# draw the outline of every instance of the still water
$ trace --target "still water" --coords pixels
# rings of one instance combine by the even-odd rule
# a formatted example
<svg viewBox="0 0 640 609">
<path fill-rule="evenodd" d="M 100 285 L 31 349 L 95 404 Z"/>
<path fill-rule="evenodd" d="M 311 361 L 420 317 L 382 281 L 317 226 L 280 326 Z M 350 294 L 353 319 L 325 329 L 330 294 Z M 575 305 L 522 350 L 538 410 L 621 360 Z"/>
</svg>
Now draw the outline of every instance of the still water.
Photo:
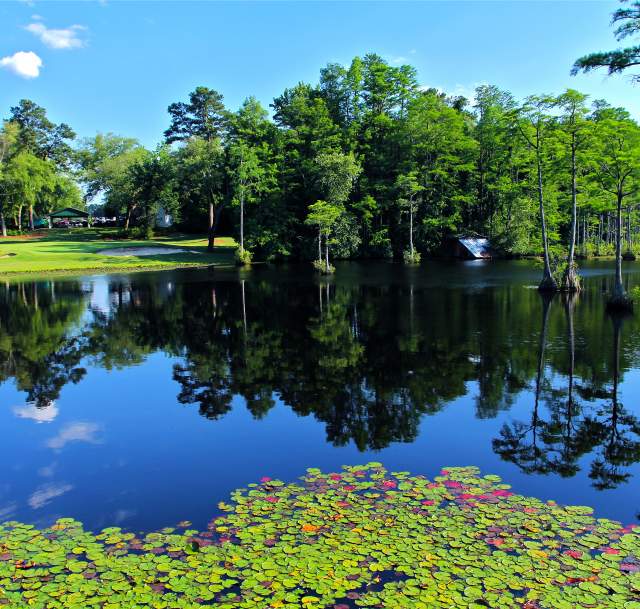
<svg viewBox="0 0 640 609">
<path fill-rule="evenodd" d="M 343 263 L 332 280 L 319 279 L 304 267 L 256 268 L 250 271 L 183 271 L 6 282 L 0 285 L 0 521 L 15 519 L 43 526 L 62 516 L 75 517 L 92 529 L 115 525 L 134 530 L 149 530 L 188 520 L 202 527 L 230 491 L 266 475 L 294 481 L 308 466 L 334 470 L 342 465 L 378 460 L 393 469 L 434 476 L 442 466 L 473 465 L 501 476 L 519 492 L 565 503 L 591 504 L 599 515 L 635 523 L 640 509 L 640 317 L 614 320 L 604 313 L 604 294 L 613 279 L 612 263 L 590 263 L 583 268 L 585 291 L 576 299 L 543 299 L 534 288 L 540 272 L 531 262 L 427 263 L 416 269 L 385 263 Z M 630 287 L 640 283 L 640 265 L 625 266 L 625 280 Z"/>
</svg>

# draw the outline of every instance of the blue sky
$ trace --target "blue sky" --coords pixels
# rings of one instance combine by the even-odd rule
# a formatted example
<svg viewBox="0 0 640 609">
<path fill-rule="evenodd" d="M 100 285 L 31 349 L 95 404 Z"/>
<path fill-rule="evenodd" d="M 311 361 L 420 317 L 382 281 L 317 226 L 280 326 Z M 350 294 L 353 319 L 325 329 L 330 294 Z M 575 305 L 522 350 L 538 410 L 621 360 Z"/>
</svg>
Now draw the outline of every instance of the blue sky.
<svg viewBox="0 0 640 609">
<path fill-rule="evenodd" d="M 348 63 L 353 56 L 377 51 L 392 63 L 409 63 L 417 67 L 421 83 L 453 93 L 469 94 L 478 83 L 492 83 L 522 96 L 534 93 L 555 92 L 571 87 L 628 108 L 640 119 L 639 90 L 625 77 L 608 77 L 602 72 L 570 78 L 569 71 L 574 59 L 584 53 L 618 47 L 608 22 L 618 2 L 363 2 L 90 2 L 32 1 L 0 2 L 0 116 L 7 117 L 11 105 L 26 96 L 47 108 L 53 121 L 69 123 L 82 137 L 108 131 L 139 138 L 145 145 L 155 145 L 168 123 L 166 108 L 170 102 L 184 99 L 197 84 L 220 90 L 229 108 L 236 109 L 246 96 L 255 95 L 265 106 L 286 87 L 301 81 L 317 82 L 319 69 L 329 61 Z"/>
</svg>

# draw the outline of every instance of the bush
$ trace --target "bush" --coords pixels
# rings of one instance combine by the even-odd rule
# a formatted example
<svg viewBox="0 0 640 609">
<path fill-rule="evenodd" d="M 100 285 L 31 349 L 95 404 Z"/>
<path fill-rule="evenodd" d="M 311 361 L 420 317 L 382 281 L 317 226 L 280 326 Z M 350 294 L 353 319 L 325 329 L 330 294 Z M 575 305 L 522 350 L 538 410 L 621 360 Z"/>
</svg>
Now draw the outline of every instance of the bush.
<svg viewBox="0 0 640 609">
<path fill-rule="evenodd" d="M 241 266 L 250 265 L 252 262 L 252 255 L 250 251 L 244 248 L 238 247 L 235 252 L 235 261 L 237 266 Z"/>
<path fill-rule="evenodd" d="M 419 264 L 421 260 L 421 255 L 418 251 L 414 249 L 413 253 L 409 250 L 405 250 L 403 254 L 404 264 Z"/>
<path fill-rule="evenodd" d="M 126 239 L 145 240 L 153 238 L 153 230 L 147 227 L 139 226 L 135 226 L 137 227 L 132 227 L 127 230 L 123 229 L 117 234 L 118 238 Z"/>
<path fill-rule="evenodd" d="M 328 270 L 325 262 L 321 260 L 314 260 L 312 264 L 315 270 L 320 273 L 326 275 L 335 273 L 335 267 L 330 264 Z"/>
</svg>

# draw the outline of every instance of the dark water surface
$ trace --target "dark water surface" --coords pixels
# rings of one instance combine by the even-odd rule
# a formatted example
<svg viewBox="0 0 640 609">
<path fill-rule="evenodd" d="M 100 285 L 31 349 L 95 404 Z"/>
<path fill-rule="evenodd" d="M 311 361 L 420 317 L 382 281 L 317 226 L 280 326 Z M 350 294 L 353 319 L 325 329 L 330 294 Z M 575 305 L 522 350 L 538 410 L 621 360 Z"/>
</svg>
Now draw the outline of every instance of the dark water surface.
<svg viewBox="0 0 640 609">
<path fill-rule="evenodd" d="M 116 524 L 129 529 L 156 529 L 186 519 L 201 527 L 217 511 L 217 505 L 231 490 L 267 475 L 293 481 L 309 466 L 333 470 L 343 465 L 379 460 L 390 468 L 434 476 L 443 465 L 475 465 L 504 477 L 519 492 L 567 503 L 594 505 L 597 515 L 635 522 L 640 508 L 640 315 L 624 320 L 608 318 L 602 305 L 614 271 L 611 263 L 590 263 L 583 268 L 585 290 L 576 300 L 544 300 L 534 288 L 540 271 L 530 262 L 426 263 L 418 269 L 383 263 L 341 263 L 334 279 L 321 281 L 305 268 L 256 268 L 248 272 L 181 271 L 0 283 L 0 521 L 14 519 L 45 526 L 58 516 L 76 517 L 92 529 Z M 640 283 L 640 264 L 624 267 L 629 287 Z"/>
</svg>

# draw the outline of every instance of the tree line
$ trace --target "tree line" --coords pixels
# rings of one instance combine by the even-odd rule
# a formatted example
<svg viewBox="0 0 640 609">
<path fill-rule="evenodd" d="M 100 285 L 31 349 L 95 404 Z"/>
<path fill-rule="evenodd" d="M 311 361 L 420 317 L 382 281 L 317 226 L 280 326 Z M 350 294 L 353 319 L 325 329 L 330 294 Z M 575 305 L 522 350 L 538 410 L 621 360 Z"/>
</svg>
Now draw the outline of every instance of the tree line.
<svg viewBox="0 0 640 609">
<path fill-rule="evenodd" d="M 122 218 L 123 231 L 152 235 L 160 212 L 169 213 L 179 229 L 208 233 L 210 250 L 219 231 L 232 232 L 238 240 L 238 260 L 315 259 L 319 270 L 331 273 L 331 258 L 391 258 L 417 263 L 421 255 L 437 252 L 446 237 L 465 234 L 488 236 L 494 247 L 510 255 L 540 254 L 545 262 L 541 289 L 578 291 L 577 259 L 584 256 L 617 253 L 619 268 L 624 254 L 631 258 L 638 241 L 638 189 L 640 185 L 640 127 L 627 111 L 568 88 L 559 95 L 534 95 L 521 100 L 493 85 L 478 86 L 471 100 L 421 86 L 412 65 L 392 66 L 377 54 L 355 57 L 347 67 L 333 62 L 322 69 L 316 84 L 298 83 L 273 100 L 269 111 L 251 96 L 235 111 L 228 110 L 220 93 L 203 85 L 168 107 L 168 125 L 157 148 L 147 149 L 134 139 L 107 133 L 71 145 L 75 133 L 66 125 L 50 122 L 44 109 L 25 99 L 12 108 L 0 135 L 0 214 L 20 230 L 25 215 L 31 227 L 33 212 L 45 214 L 56 205 L 79 203 L 78 183 L 85 202 Z M 628 29 L 638 25 L 636 2 L 633 10 L 615 16 Z M 577 61 L 575 70 L 593 69 L 594 55 Z M 613 296 L 625 299 L 621 278 Z"/>
</svg>

